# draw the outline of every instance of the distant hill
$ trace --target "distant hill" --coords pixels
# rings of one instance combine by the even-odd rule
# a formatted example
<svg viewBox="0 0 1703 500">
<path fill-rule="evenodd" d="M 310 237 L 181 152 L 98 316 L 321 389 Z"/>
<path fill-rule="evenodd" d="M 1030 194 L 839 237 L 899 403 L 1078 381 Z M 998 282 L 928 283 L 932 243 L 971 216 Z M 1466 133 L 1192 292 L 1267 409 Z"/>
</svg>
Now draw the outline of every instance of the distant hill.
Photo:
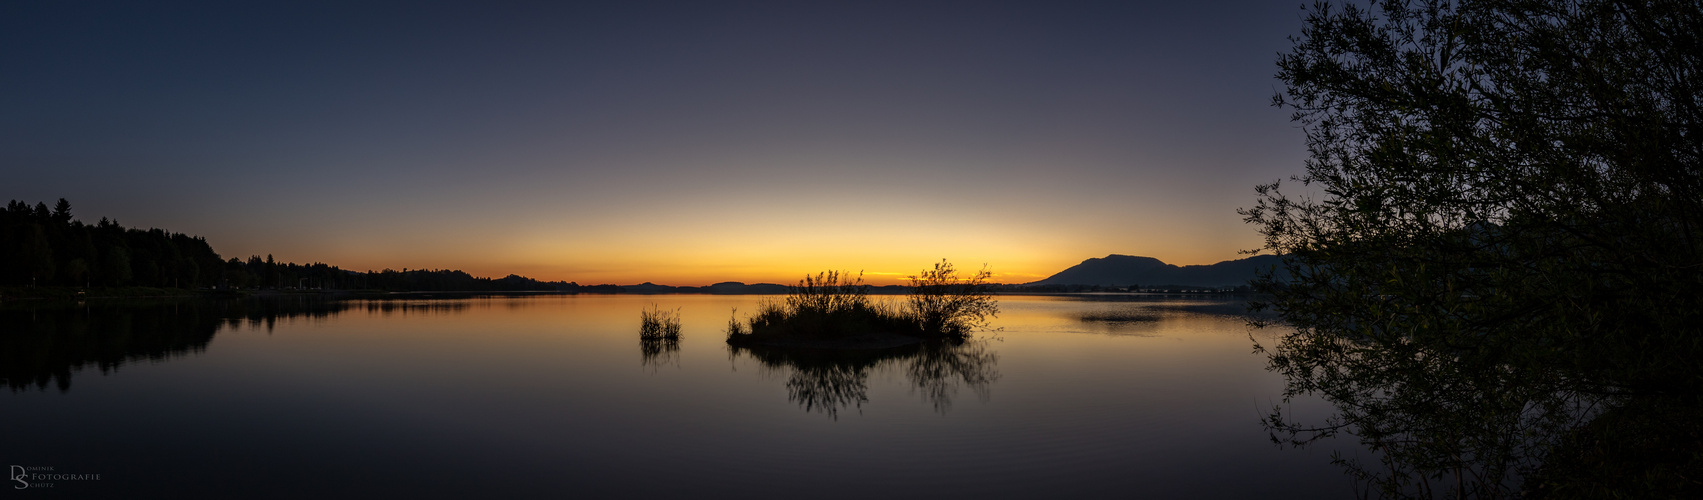
<svg viewBox="0 0 1703 500">
<path fill-rule="evenodd" d="M 1044 279 L 1027 285 L 1077 285 L 1122 286 L 1140 285 L 1227 286 L 1245 285 L 1254 278 L 1257 270 L 1268 269 L 1280 265 L 1280 256 L 1264 255 L 1206 265 L 1175 266 L 1154 258 L 1112 254 L 1102 258 L 1091 258 Z"/>
</svg>

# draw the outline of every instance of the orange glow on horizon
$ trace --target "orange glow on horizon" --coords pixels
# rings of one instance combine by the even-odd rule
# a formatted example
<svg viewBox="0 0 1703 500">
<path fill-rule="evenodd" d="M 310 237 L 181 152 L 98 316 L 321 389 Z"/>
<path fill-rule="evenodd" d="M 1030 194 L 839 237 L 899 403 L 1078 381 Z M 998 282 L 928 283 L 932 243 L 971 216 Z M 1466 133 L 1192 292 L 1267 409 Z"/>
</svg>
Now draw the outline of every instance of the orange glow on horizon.
<svg viewBox="0 0 1703 500">
<path fill-rule="evenodd" d="M 771 255 L 740 259 L 723 256 L 695 260 L 661 259 L 649 256 L 589 256 L 550 263 L 527 262 L 519 259 L 507 262 L 474 262 L 445 259 L 440 262 L 423 262 L 418 265 L 367 265 L 362 262 L 381 262 L 377 259 L 351 258 L 348 264 L 334 264 L 353 271 L 392 269 L 459 269 L 477 277 L 498 278 L 513 274 L 544 281 L 563 281 L 589 285 L 609 284 L 630 285 L 647 282 L 675 286 L 704 286 L 724 282 L 792 284 L 806 276 L 830 270 L 843 271 L 855 275 L 861 271 L 864 283 L 877 286 L 908 284 L 908 278 L 932 266 L 939 258 L 873 254 L 862 259 L 851 256 L 801 256 L 794 259 L 778 259 Z M 1052 257 L 1040 256 L 1002 259 L 991 257 L 986 259 L 994 283 L 1017 284 L 1038 281 L 1087 259 L 1114 253 L 1144 255 L 1126 251 Z M 982 260 L 948 257 L 961 276 L 969 277 L 982 268 Z M 1245 257 L 1232 252 L 1221 257 L 1184 261 L 1155 257 L 1175 265 L 1208 264 Z"/>
<path fill-rule="evenodd" d="M 1210 264 L 1241 258 L 1237 250 L 1259 246 L 1259 237 L 1228 211 L 1208 225 L 1190 217 L 1143 216 L 1116 198 L 1091 198 L 1068 205 L 1025 206 L 981 203 L 911 203 L 901 198 L 857 198 L 858 193 L 842 193 L 854 202 L 828 202 L 787 192 L 732 197 L 725 201 L 688 196 L 597 213 L 572 206 L 554 210 L 519 210 L 479 220 L 460 213 L 390 219 L 388 223 L 315 227 L 298 235 L 267 231 L 250 238 L 209 238 L 224 257 L 246 257 L 251 247 L 285 262 L 322 262 L 353 271 L 392 269 L 458 269 L 478 277 L 498 278 L 514 274 L 544 281 L 628 285 L 647 282 L 677 286 L 702 286 L 723 282 L 793 284 L 803 277 L 828 270 L 860 272 L 870 285 L 896 285 L 945 258 L 965 277 L 987 265 L 997 283 L 1025 283 L 1040 280 L 1089 259 L 1115 254 L 1152 257 L 1174 265 Z M 455 238 L 444 238 L 444 225 L 456 226 Z"/>
</svg>

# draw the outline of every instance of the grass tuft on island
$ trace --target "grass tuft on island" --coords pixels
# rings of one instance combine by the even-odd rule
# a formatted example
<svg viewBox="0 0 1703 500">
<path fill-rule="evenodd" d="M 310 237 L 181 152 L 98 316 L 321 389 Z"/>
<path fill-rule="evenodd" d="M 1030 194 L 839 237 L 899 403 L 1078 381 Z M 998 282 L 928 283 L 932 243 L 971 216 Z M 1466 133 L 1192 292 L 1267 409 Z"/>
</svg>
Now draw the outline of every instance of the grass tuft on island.
<svg viewBox="0 0 1703 500">
<path fill-rule="evenodd" d="M 937 339 L 965 340 L 976 330 L 985 327 L 988 319 L 997 315 L 998 306 L 991 294 L 990 272 L 985 268 L 969 278 L 960 277 L 951 263 L 944 261 L 910 279 L 911 293 L 902 304 L 872 300 L 860 274 L 854 278 L 844 271 L 828 271 L 805 277 L 782 300 L 762 302 L 756 314 L 742 321 L 736 315 L 728 321 L 727 342 L 734 345 L 764 345 L 788 347 L 847 348 L 884 348 Z"/>
</svg>

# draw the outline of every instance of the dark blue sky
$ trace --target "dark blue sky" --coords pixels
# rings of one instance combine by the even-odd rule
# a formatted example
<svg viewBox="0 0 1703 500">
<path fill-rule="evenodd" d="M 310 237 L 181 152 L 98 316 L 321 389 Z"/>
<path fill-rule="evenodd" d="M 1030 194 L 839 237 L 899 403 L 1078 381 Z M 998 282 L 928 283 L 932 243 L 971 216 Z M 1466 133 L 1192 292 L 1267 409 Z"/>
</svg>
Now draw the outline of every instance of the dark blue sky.
<svg viewBox="0 0 1703 500">
<path fill-rule="evenodd" d="M 358 268 L 455 267 L 486 275 L 518 273 L 583 282 L 773 280 L 831 266 L 904 274 L 942 257 L 992 264 L 1015 282 L 1109 252 L 1148 255 L 1178 263 L 1213 263 L 1259 243 L 1233 212 L 1252 201 L 1252 185 L 1301 171 L 1302 135 L 1268 99 L 1276 89 L 1274 59 L 1301 26 L 1297 4 L 1244 2 L 898 2 L 458 3 L 13 2 L 0 5 L 0 159 L 7 199 L 71 199 L 78 215 L 203 235 L 226 257 L 260 253 Z"/>
</svg>

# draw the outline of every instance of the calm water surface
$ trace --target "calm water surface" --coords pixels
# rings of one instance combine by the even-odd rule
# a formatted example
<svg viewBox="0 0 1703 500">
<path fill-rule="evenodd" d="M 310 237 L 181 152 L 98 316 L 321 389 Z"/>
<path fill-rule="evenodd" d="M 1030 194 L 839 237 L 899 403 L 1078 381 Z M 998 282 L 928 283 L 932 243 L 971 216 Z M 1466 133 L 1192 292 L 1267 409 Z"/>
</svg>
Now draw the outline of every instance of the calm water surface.
<svg viewBox="0 0 1703 500">
<path fill-rule="evenodd" d="M 593 295 L 301 303 L 209 302 L 63 306 L 10 304 L 0 312 L 0 370 L 11 390 L 0 405 L 0 463 L 101 477 L 10 491 L 12 498 L 370 498 L 536 498 L 572 496 L 916 497 L 1335 498 L 1352 496 L 1351 482 L 1329 460 L 1334 444 L 1298 450 L 1273 446 L 1258 419 L 1280 395 L 1282 379 L 1265 371 L 1234 304 L 1198 300 L 1114 297 L 1003 297 L 996 330 L 969 344 L 856 353 L 730 351 L 720 332 L 733 310 L 755 311 L 755 296 L 597 296 Z M 652 304 L 681 311 L 684 338 L 677 346 L 641 345 L 637 337 L 638 312 Z"/>
</svg>

